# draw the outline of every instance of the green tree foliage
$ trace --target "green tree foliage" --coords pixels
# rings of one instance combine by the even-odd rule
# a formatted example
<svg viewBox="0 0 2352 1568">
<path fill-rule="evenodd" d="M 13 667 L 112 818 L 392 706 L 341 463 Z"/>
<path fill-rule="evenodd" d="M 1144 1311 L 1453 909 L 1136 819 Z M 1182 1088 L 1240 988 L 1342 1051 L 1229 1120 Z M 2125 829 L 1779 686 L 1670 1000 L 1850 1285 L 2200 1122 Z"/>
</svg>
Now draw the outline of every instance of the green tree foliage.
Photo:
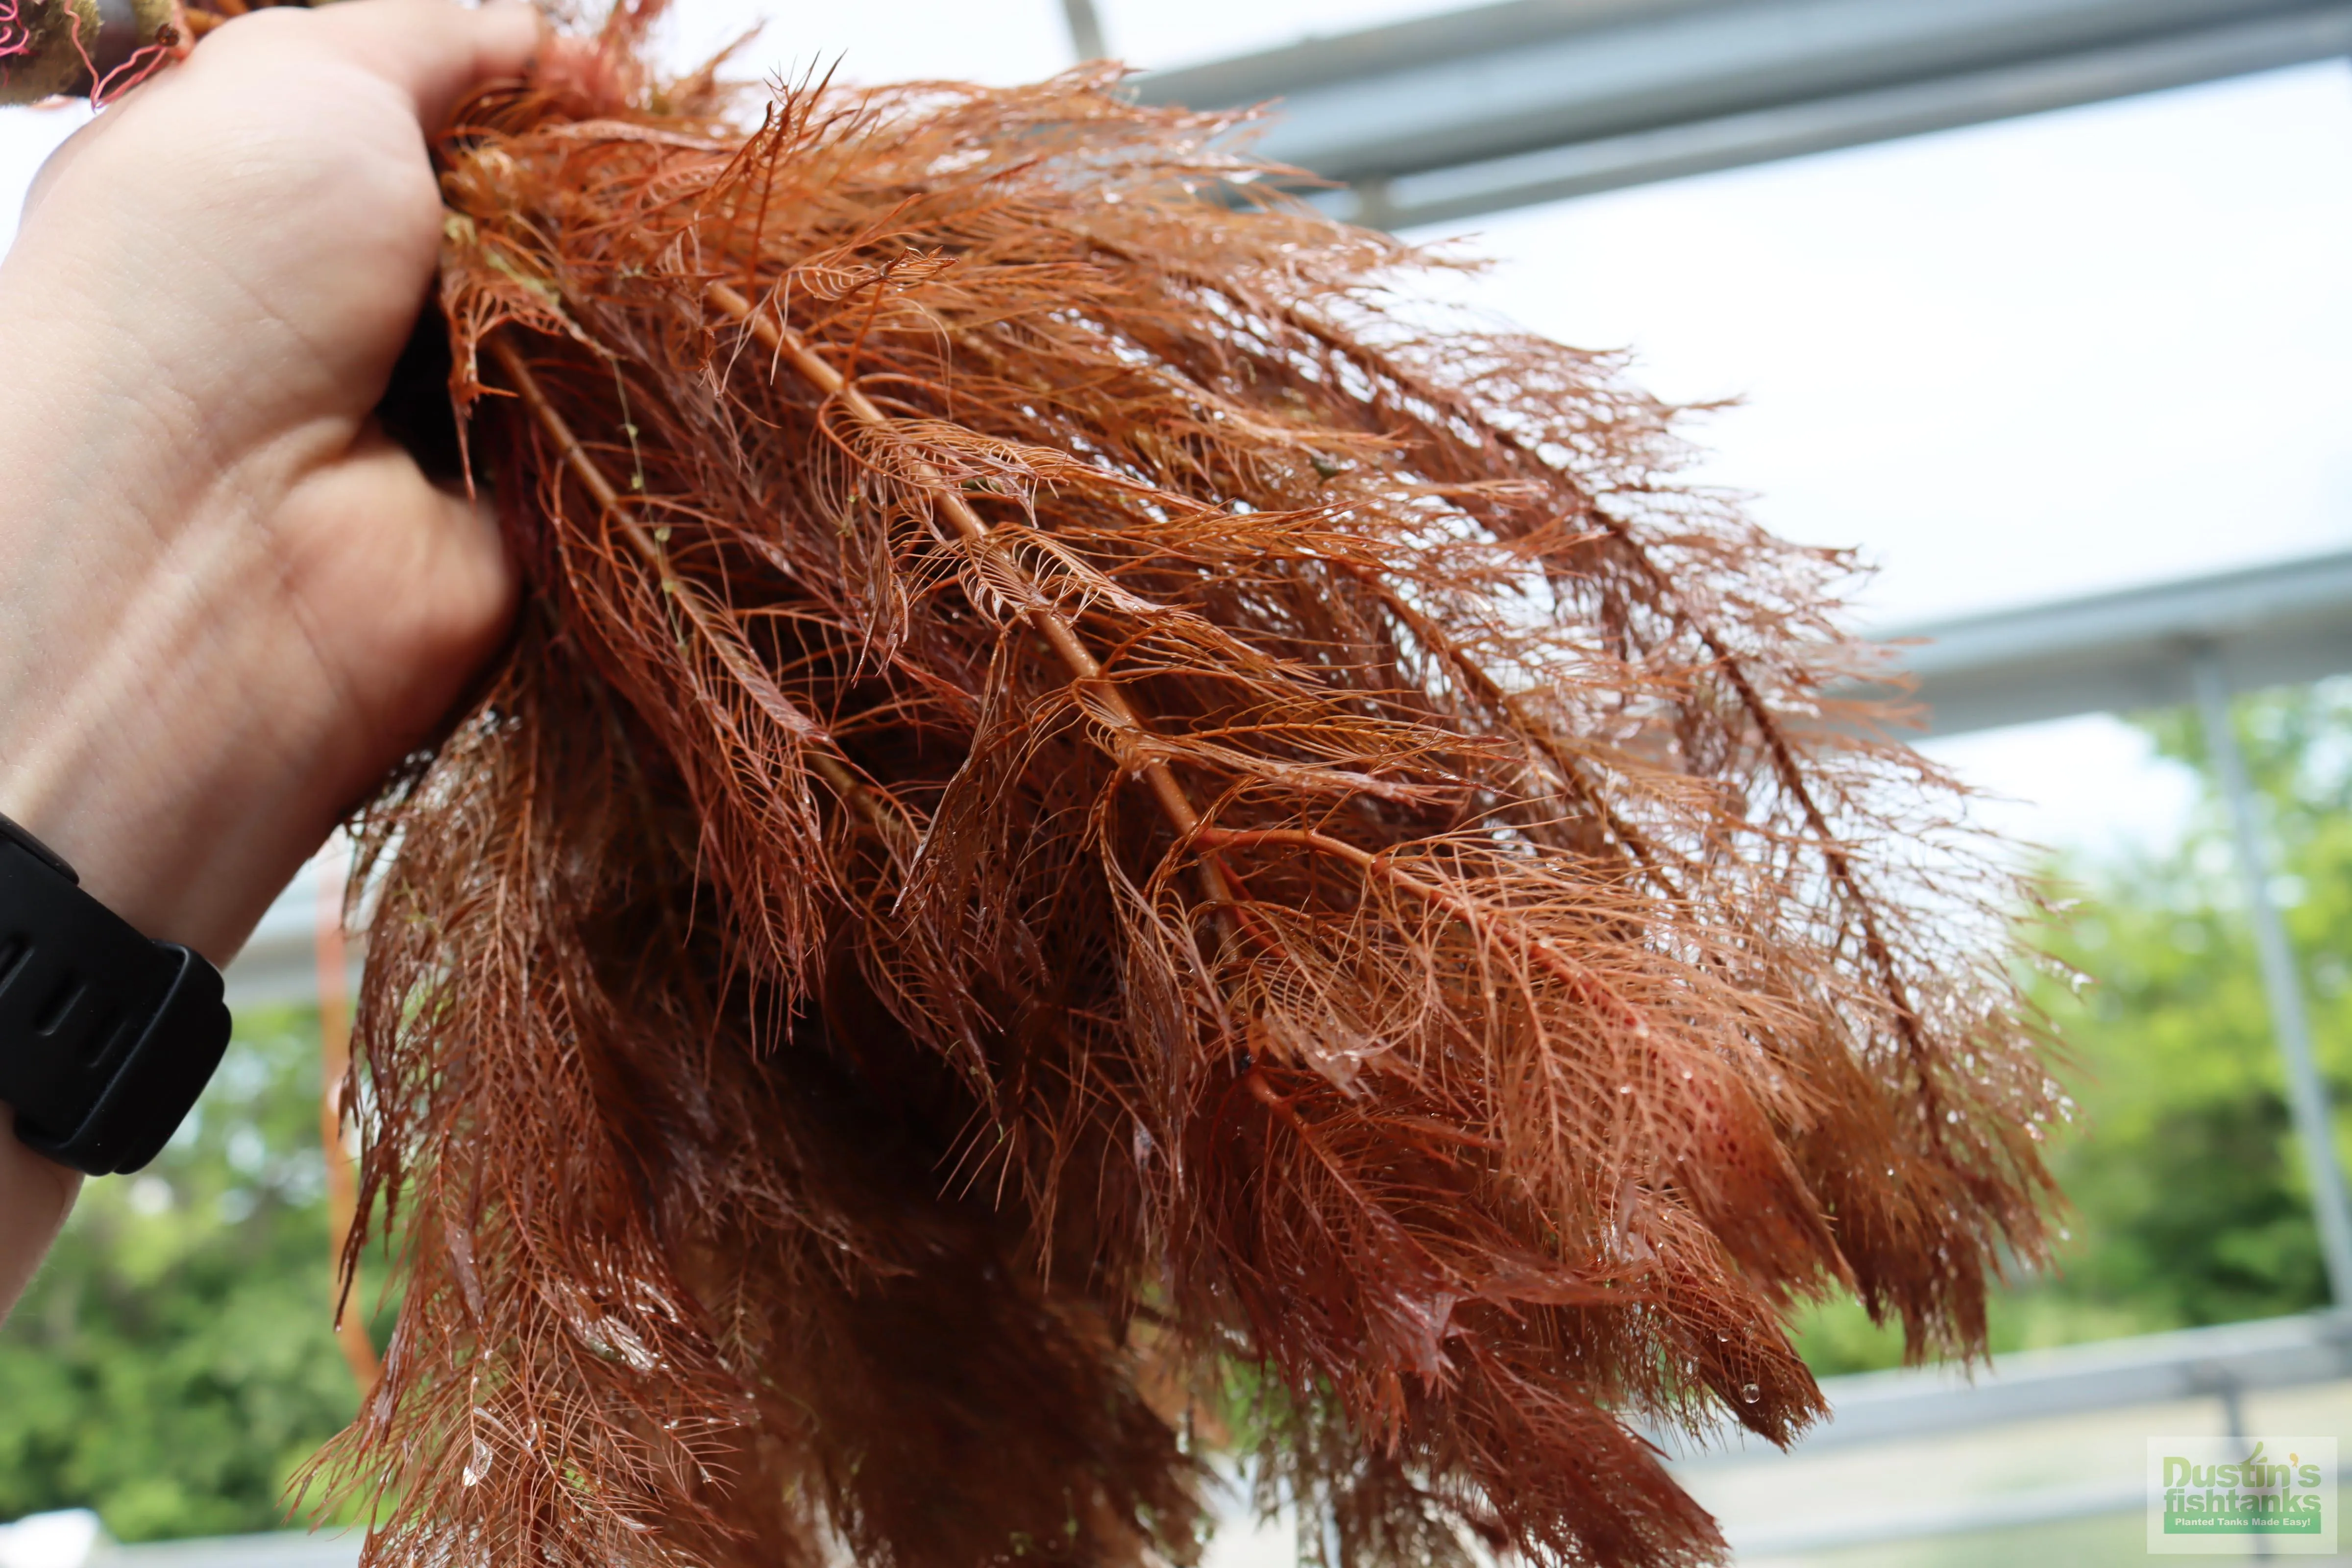
<svg viewBox="0 0 2352 1568">
<path fill-rule="evenodd" d="M 2196 768 L 2208 782 L 2183 842 L 2159 852 L 2055 866 L 2054 878 L 2080 897 L 2069 921 L 2045 936 L 2049 952 L 2090 978 L 2079 995 L 2057 975 L 2037 975 L 2031 987 L 2063 1038 L 2079 1114 L 2053 1147 L 2053 1164 L 2073 1205 L 2070 1239 L 2049 1275 L 2015 1283 L 1994 1307 L 1996 1350 L 2276 1315 L 2324 1305 L 2326 1284 L 2223 808 L 2206 766 L 2204 738 L 2192 714 L 2174 712 L 2142 719 L 2163 755 Z M 2301 964 L 2320 1060 L 2336 1103 L 2339 1152 L 2352 1098 L 2352 680 L 2242 698 L 2234 713 L 2278 875 L 2272 885 Z M 1845 1305 L 1818 1311 L 1806 1326 L 1805 1350 L 1818 1370 L 1833 1373 L 1894 1363 L 1900 1345 Z"/>
<path fill-rule="evenodd" d="M 147 1173 L 89 1183 L 53 1257 L 0 1335 L 0 1521 L 49 1509 L 93 1507 L 117 1539 L 133 1541 L 268 1530 L 284 1521 L 283 1489 L 300 1462 L 355 1412 L 356 1390 L 331 1334 L 327 1218 L 318 1134 L 318 1039 L 315 1014 L 282 1011 L 239 1020 L 237 1037 L 196 1115 Z"/>
</svg>

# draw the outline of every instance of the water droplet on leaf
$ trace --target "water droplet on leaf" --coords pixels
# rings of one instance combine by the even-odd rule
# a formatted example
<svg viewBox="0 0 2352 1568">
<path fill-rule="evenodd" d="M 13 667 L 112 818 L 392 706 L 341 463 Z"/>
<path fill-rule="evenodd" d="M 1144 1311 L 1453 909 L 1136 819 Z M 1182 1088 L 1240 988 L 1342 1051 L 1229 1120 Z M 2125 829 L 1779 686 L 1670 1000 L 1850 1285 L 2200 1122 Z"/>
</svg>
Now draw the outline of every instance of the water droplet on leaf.
<svg viewBox="0 0 2352 1568">
<path fill-rule="evenodd" d="M 493 1453 L 484 1439 L 478 1436 L 473 1439 L 468 1459 L 463 1469 L 461 1477 L 463 1487 L 474 1488 L 487 1479 L 493 1462 Z"/>
</svg>

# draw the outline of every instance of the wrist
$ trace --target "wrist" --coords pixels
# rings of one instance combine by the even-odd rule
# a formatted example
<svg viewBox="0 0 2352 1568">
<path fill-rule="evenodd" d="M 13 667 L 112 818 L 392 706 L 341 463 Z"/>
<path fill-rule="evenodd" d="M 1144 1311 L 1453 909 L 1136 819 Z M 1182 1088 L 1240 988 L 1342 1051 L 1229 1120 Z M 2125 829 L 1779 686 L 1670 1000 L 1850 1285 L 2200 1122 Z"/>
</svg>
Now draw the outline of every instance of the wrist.
<svg viewBox="0 0 2352 1568">
<path fill-rule="evenodd" d="M 276 605 L 278 571 L 252 513 L 263 504 L 233 475 L 181 499 L 142 483 L 132 458 L 105 462 L 107 442 L 53 419 L 43 432 L 100 460 L 60 465 L 24 447 L 15 396 L 0 393 L 1 472 L 27 477 L 79 468 L 111 475 L 79 492 L 36 478 L 0 499 L 0 807 L 74 864 L 87 891 L 151 938 L 182 942 L 225 964 L 284 879 L 331 826 L 334 811 L 362 785 L 332 776 L 347 743 L 336 733 L 334 700 Z"/>
<path fill-rule="evenodd" d="M 150 939 L 184 943 L 225 967 L 274 895 L 333 826 L 334 810 L 306 762 L 300 696 L 248 677 L 235 657 L 174 656 L 172 638 L 126 636 L 102 648 L 100 666 L 40 698 L 20 700 L 28 673 L 21 662 L 0 658 L 0 806 L 72 865 L 85 890 Z"/>
<path fill-rule="evenodd" d="M 0 1103 L 0 1319 L 4 1321 L 27 1284 L 71 1209 L 82 1179 L 79 1173 L 35 1153 L 14 1136 L 13 1111 Z"/>
</svg>

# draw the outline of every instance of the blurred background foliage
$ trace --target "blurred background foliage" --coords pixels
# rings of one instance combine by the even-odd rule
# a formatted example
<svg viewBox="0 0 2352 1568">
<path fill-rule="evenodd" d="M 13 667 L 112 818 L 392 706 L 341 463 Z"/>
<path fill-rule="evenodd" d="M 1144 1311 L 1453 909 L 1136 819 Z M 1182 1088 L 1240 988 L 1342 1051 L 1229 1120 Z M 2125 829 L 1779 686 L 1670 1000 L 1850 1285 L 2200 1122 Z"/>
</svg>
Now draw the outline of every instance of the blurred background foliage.
<svg viewBox="0 0 2352 1568">
<path fill-rule="evenodd" d="M 2079 994 L 2058 975 L 2036 975 L 2030 987 L 2063 1036 L 2069 1064 L 2060 1071 L 2080 1106 L 2075 1121 L 2054 1142 L 2052 1163 L 2073 1206 L 2055 1268 L 2001 1290 L 1991 1313 L 1996 1352 L 2296 1312 L 2326 1305 L 2327 1287 L 2235 864 L 2223 805 L 2206 770 L 2204 739 L 2192 713 L 2173 710 L 2137 719 L 2165 755 L 2196 767 L 2206 783 L 2187 834 L 2168 848 L 2095 861 L 2062 858 L 2051 869 L 2061 897 L 2077 900 L 2066 923 L 2043 936 L 2050 954 L 2092 978 Z M 2335 1100 L 2339 1158 L 2352 1157 L 2347 1101 L 2352 1101 L 2352 679 L 2242 697 L 2234 715 L 2277 873 L 2271 885 L 2301 966 L 2318 1058 Z M 1800 1338 L 1809 1362 L 1823 1374 L 1898 1364 L 1900 1337 L 1875 1327 L 1850 1302 L 1810 1312 Z"/>
<path fill-rule="evenodd" d="M 156 1163 L 139 1175 L 89 1182 L 52 1258 L 0 1334 L 0 1520 L 67 1506 L 94 1508 L 115 1538 L 125 1542 L 268 1531 L 285 1521 L 284 1487 L 305 1458 L 356 1412 L 358 1392 L 331 1331 L 328 1223 L 319 1133 L 319 1037 L 315 1010 L 277 1009 L 243 1015 L 224 1064 L 195 1114 Z"/>
<path fill-rule="evenodd" d="M 353 1414 L 357 1393 L 330 1332 L 327 1215 L 317 1140 L 318 1041 L 315 1012 L 248 1016 L 198 1116 L 149 1173 L 89 1184 L 55 1256 L 0 1337 L 0 1520 L 53 1508 L 91 1506 L 123 1541 L 264 1531 L 284 1521 L 284 1486 L 309 1454 Z M 2079 997 L 2060 975 L 2037 975 L 2032 988 L 2067 1041 L 2066 1079 L 2081 1110 L 2053 1146 L 2053 1162 L 2074 1205 L 2057 1268 L 2001 1290 L 1993 1311 L 1998 1351 L 2287 1313 L 2322 1305 L 2326 1289 L 2219 800 L 2209 792 L 2183 840 L 2158 852 L 2054 864 L 2053 874 L 2078 901 L 2068 924 L 2043 936 L 2053 956 L 2095 978 Z M 2321 1058 L 2342 1107 L 2352 1099 L 2352 681 L 2242 699 L 2236 716 L 2281 871 L 2274 888 L 2302 962 Z M 1807 1313 L 1800 1343 L 1822 1374 L 1896 1364 L 1901 1342 L 1843 1302 Z M 2190 716 L 2163 713 L 2141 721 L 2165 754 L 2202 768 L 2203 740 Z"/>
</svg>

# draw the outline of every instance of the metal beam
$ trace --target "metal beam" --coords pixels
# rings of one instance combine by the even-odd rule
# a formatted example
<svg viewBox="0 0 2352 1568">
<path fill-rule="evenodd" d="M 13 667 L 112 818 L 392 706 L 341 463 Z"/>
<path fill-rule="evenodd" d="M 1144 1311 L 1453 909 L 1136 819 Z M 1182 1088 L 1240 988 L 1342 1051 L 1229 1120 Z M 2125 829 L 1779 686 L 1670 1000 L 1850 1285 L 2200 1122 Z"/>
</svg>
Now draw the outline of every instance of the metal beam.
<svg viewBox="0 0 2352 1568">
<path fill-rule="evenodd" d="M 2146 1506 L 2147 1482 L 2142 1476 L 2124 1481 L 2095 1481 L 2010 1492 L 1977 1493 L 1949 1500 L 1900 1499 L 1865 1511 L 1832 1518 L 1789 1518 L 1760 1525 L 1728 1527 L 1727 1532 L 1737 1561 L 1801 1557 L 1862 1547 L 2032 1528 L 2136 1511 Z"/>
<path fill-rule="evenodd" d="M 1823 1379 L 1832 1418 L 1786 1453 L 1729 1427 L 1715 1447 L 1692 1452 L 1688 1440 L 1653 1433 L 1677 1457 L 1673 1467 L 1702 1486 L 1705 1472 L 1726 1466 L 1772 1471 L 1839 1448 L 1869 1447 L 2101 1413 L 2213 1400 L 2231 1433 L 2243 1432 L 2243 1395 L 2263 1390 L 2323 1386 L 2352 1378 L 2352 1312 L 2327 1311 L 2007 1355 L 1975 1374 L 1950 1365 Z M 1853 1511 L 1788 1517 L 1730 1526 L 1732 1543 L 1739 1557 L 1803 1555 L 1902 1541 L 2023 1528 L 2137 1510 L 2145 1504 L 2145 1480 L 2136 1478 L 1959 1496 L 1864 1497 Z"/>
<path fill-rule="evenodd" d="M 1108 54 L 1105 35 L 1097 9 L 1092 0 L 1062 0 L 1066 23 L 1076 58 L 1082 62 L 1103 58 Z"/>
<path fill-rule="evenodd" d="M 2326 1384 L 2352 1378 L 2352 1313 L 2332 1310 L 2005 1355 L 1977 1372 L 1951 1364 L 1823 1379 L 1822 1386 L 1832 1416 L 1785 1454 L 1730 1429 L 1721 1447 L 1695 1452 L 1675 1438 L 1661 1439 L 1685 1450 L 1675 1459 L 1676 1468 L 1721 1464 L 1785 1464 L 1835 1448 L 1876 1445 L 2054 1417 L 2210 1398 L 2231 1394 Z"/>
<path fill-rule="evenodd" d="M 2352 53 L 2352 0 L 1512 0 L 1140 78 L 1134 88 L 1143 101 L 1215 109 L 1281 100 L 1260 150 L 1349 188 L 1322 199 L 1339 215 L 1391 227 L 1456 219 L 1521 205 L 2100 100 Z"/>
<path fill-rule="evenodd" d="M 2196 700 L 2196 664 L 2210 652 L 2227 690 L 2246 690 L 2352 671 L 2352 551 L 2001 612 L 1914 626 L 1885 634 L 1889 642 L 1916 642 L 1900 654 L 1927 711 L 1927 734 L 1940 736 L 2091 712 L 2183 705 Z"/>
<path fill-rule="evenodd" d="M 2269 890 L 2273 868 L 2258 821 L 2255 795 L 2233 727 L 2227 679 L 2212 649 L 2199 648 L 2192 659 L 2192 674 L 2208 752 L 2232 823 L 2234 847 L 2273 1027 L 2286 1069 L 2289 1102 L 2305 1163 L 2333 1302 L 2339 1308 L 2352 1307 L 2352 1204 L 2337 1153 L 2328 1090 L 2315 1061 L 2300 973 L 2290 939 Z"/>
</svg>

